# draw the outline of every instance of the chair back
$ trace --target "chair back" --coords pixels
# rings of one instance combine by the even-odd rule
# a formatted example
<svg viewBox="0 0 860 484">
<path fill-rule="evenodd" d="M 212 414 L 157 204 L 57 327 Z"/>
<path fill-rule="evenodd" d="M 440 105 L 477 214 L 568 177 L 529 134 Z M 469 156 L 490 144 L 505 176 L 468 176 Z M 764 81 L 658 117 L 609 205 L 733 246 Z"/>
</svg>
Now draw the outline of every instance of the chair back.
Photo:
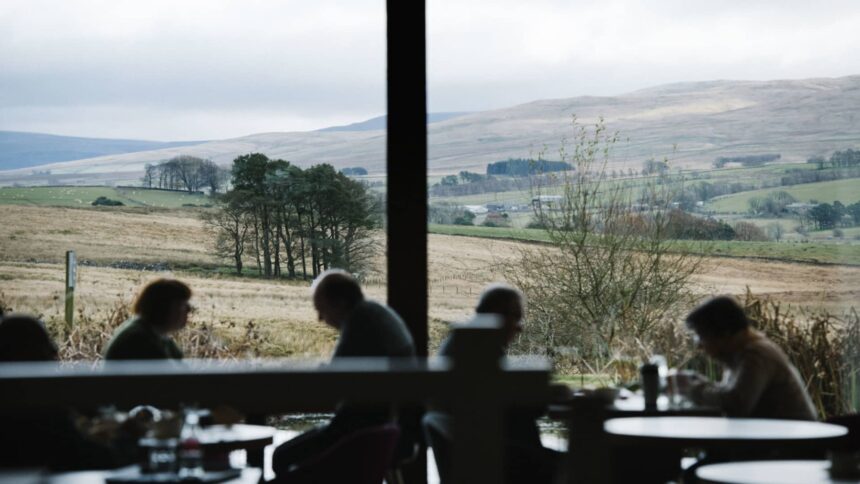
<svg viewBox="0 0 860 484">
<path fill-rule="evenodd" d="M 323 453 L 284 475 L 279 475 L 275 481 L 286 484 L 323 484 L 343 482 L 358 484 L 381 484 L 391 463 L 400 432 L 396 424 L 386 424 L 362 429 L 345 436 Z"/>
<path fill-rule="evenodd" d="M 438 412 L 429 412 L 422 418 L 422 424 L 424 428 L 428 444 L 432 448 L 436 465 L 440 479 L 440 484 L 449 484 L 453 482 L 452 477 L 453 468 L 452 455 L 451 417 L 445 414 Z"/>
<path fill-rule="evenodd" d="M 831 417 L 827 419 L 827 423 L 830 423 L 845 426 L 848 430 L 848 434 L 843 441 L 842 447 L 847 450 L 860 450 L 860 414 L 854 413 L 856 414 L 850 414 Z"/>
</svg>

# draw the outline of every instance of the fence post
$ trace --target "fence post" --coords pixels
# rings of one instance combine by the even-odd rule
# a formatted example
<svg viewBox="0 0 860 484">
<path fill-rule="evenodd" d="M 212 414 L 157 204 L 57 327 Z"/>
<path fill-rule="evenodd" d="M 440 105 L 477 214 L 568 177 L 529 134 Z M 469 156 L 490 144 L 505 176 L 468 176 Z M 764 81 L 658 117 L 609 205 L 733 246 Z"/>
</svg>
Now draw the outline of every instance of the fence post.
<svg viewBox="0 0 860 484">
<path fill-rule="evenodd" d="M 72 328 L 74 316 L 74 292 L 76 284 L 76 256 L 73 250 L 66 251 L 65 266 L 66 279 L 65 290 L 65 319 L 68 329 Z"/>
</svg>

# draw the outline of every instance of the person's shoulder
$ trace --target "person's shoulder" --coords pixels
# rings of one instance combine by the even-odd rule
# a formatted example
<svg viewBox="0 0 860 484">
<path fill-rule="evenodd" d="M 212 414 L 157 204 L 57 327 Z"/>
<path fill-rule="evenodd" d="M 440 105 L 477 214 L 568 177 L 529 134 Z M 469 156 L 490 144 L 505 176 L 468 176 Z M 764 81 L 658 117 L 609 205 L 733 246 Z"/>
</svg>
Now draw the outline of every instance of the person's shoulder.
<svg viewBox="0 0 860 484">
<path fill-rule="evenodd" d="M 360 314 L 374 316 L 372 319 L 378 321 L 398 322 L 401 323 L 403 322 L 399 315 L 392 309 L 386 305 L 372 300 L 363 300 L 355 310 Z"/>
<path fill-rule="evenodd" d="M 132 338 L 141 331 L 140 323 L 137 317 L 133 317 L 128 319 L 115 329 L 111 339 L 111 343 L 115 343 Z"/>
<path fill-rule="evenodd" d="M 757 333 L 755 337 L 750 340 L 744 347 L 742 351 L 746 358 L 760 362 L 770 362 L 774 364 L 785 365 L 790 361 L 785 353 L 779 345 L 763 334 Z"/>
<path fill-rule="evenodd" d="M 113 336 L 109 342 L 105 351 L 105 359 L 138 359 L 147 358 L 153 352 L 150 335 L 148 330 L 138 318 L 131 318 L 117 328 Z"/>
</svg>

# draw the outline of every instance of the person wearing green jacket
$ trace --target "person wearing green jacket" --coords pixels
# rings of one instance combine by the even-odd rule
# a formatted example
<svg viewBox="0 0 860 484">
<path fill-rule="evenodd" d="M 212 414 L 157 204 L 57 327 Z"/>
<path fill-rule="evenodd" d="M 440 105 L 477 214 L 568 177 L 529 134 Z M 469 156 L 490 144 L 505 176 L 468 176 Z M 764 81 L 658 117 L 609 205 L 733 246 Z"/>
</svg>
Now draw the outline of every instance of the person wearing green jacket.
<svg viewBox="0 0 860 484">
<path fill-rule="evenodd" d="M 167 279 L 159 279 L 147 285 L 139 295 L 134 305 L 134 316 L 118 327 L 107 346 L 104 356 L 106 360 L 136 360 L 169 359 L 179 360 L 183 358 L 183 352 L 170 336 L 185 327 L 192 309 L 189 303 L 192 293 L 187 285 L 177 280 Z"/>
</svg>

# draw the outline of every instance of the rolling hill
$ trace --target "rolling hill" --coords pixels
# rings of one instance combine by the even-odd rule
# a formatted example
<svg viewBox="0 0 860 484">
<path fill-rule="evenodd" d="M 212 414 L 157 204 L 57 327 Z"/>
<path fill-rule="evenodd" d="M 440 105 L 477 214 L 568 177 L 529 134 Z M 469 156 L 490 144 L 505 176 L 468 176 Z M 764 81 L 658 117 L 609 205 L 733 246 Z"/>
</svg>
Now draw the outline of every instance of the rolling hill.
<svg viewBox="0 0 860 484">
<path fill-rule="evenodd" d="M 48 134 L 9 131 L 0 131 L 0 170 L 6 170 L 32 167 L 52 163 L 111 155 L 154 150 L 166 148 L 189 146 L 202 143 L 202 141 L 168 142 L 137 140 L 87 138 L 52 135 Z"/>
<path fill-rule="evenodd" d="M 512 157 L 527 157 L 547 146 L 547 158 L 558 159 L 556 150 L 561 140 L 571 135 L 571 116 L 576 115 L 580 122 L 593 123 L 602 117 L 610 130 L 619 132 L 622 140 L 616 146 L 613 161 L 621 167 L 639 167 L 646 158 L 668 156 L 674 166 L 707 167 L 717 157 L 780 152 L 782 162 L 796 162 L 837 149 L 860 146 L 860 75 L 838 78 L 765 81 L 714 81 L 663 85 L 616 96 L 586 96 L 536 101 L 507 108 L 461 115 L 429 125 L 430 173 L 453 173 L 466 169 L 483 172 L 487 163 Z M 126 177 L 141 171 L 145 163 L 156 162 L 180 154 L 198 155 L 227 166 L 239 153 L 260 152 L 305 166 L 325 162 L 337 167 L 362 166 L 374 174 L 385 171 L 385 131 L 380 129 L 345 130 L 257 134 L 233 139 L 207 142 L 192 146 L 105 156 L 44 166 L 56 179 L 83 180 L 91 178 L 108 179 L 110 173 L 123 173 Z M 38 181 L 28 177 L 30 170 L 0 171 L 0 183 Z"/>
</svg>

